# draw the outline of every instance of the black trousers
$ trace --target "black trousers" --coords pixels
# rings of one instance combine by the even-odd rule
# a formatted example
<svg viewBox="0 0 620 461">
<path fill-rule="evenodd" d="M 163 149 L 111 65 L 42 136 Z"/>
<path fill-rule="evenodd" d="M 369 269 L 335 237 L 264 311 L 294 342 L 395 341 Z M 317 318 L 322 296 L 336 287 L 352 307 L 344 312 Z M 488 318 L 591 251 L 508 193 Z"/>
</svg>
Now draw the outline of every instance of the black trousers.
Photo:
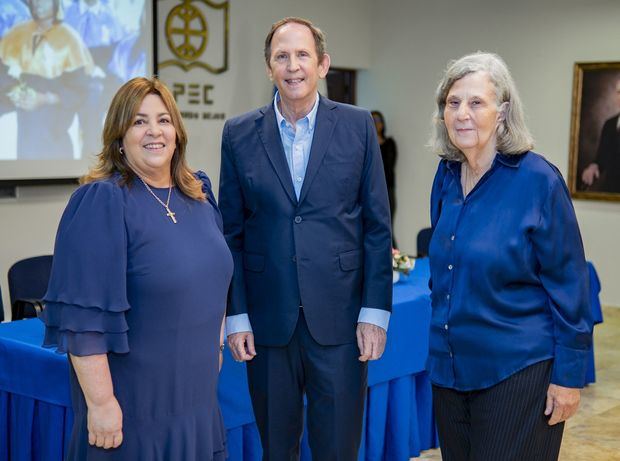
<svg viewBox="0 0 620 461">
<path fill-rule="evenodd" d="M 433 386 L 433 401 L 443 461 L 549 461 L 558 459 L 564 426 L 564 422 L 551 426 L 547 424 L 549 417 L 545 416 L 546 393 L 550 382 L 552 360 L 547 360 L 530 366 L 488 389 L 466 392 L 462 392 L 451 389 Z"/>
<path fill-rule="evenodd" d="M 299 320 L 290 343 L 283 347 L 256 346 L 257 355 L 247 365 L 250 394 L 263 449 L 263 461 L 293 461 L 299 459 L 301 437 L 303 432 L 304 412 L 303 398 L 305 393 L 307 400 L 307 422 L 309 442 L 313 460 L 322 461 L 356 461 L 360 444 L 367 382 L 367 364 L 358 361 L 359 351 L 356 343 L 331 346 L 322 346 L 313 339 L 307 327 L 302 309 L 300 311 Z"/>
</svg>

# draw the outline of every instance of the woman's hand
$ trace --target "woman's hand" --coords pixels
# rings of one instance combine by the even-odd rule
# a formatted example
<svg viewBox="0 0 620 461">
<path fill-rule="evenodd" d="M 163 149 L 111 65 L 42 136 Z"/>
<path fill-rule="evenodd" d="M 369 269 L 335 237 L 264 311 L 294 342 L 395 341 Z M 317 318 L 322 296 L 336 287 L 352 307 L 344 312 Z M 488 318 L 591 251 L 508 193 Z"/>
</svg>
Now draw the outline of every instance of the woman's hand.
<svg viewBox="0 0 620 461">
<path fill-rule="evenodd" d="M 553 425 L 567 420 L 575 414 L 579 405 L 580 399 L 580 389 L 563 387 L 555 384 L 550 384 L 547 392 L 546 407 L 544 414 L 548 416 L 551 415 L 548 424 Z"/>
<path fill-rule="evenodd" d="M 88 408 L 88 419 L 87 424 L 89 444 L 106 449 L 115 448 L 121 445 L 123 439 L 122 426 L 122 411 L 116 398 L 113 397 L 100 405 L 90 405 Z"/>
</svg>

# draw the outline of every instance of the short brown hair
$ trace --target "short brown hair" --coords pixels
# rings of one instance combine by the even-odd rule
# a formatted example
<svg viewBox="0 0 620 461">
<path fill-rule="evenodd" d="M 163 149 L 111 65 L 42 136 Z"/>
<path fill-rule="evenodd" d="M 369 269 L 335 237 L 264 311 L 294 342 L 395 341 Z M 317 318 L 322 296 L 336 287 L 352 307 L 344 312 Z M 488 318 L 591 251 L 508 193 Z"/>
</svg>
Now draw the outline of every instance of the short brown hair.
<svg viewBox="0 0 620 461">
<path fill-rule="evenodd" d="M 171 174 L 174 184 L 186 195 L 194 199 L 202 201 L 206 199 L 202 187 L 202 183 L 195 177 L 186 160 L 187 133 L 183 124 L 181 115 L 171 92 L 163 83 L 156 78 L 137 77 L 126 82 L 117 92 L 113 98 L 106 116 L 103 132 L 103 148 L 98 157 L 97 163 L 79 182 L 86 183 L 108 178 L 117 173 L 121 175 L 121 184 L 127 184 L 137 176 L 127 163 L 126 156 L 121 154 L 120 150 L 123 138 L 131 126 L 143 100 L 148 94 L 154 94 L 160 96 L 170 115 L 172 124 L 176 131 L 176 145 L 171 164 Z"/>
<path fill-rule="evenodd" d="M 264 53 L 265 60 L 268 66 L 271 55 L 271 43 L 274 35 L 277 30 L 284 25 L 290 23 L 295 23 L 303 25 L 309 28 L 312 33 L 315 43 L 318 60 L 321 61 L 326 53 L 326 39 L 325 34 L 310 21 L 306 19 L 298 17 L 286 17 L 273 24 L 265 40 Z"/>
</svg>

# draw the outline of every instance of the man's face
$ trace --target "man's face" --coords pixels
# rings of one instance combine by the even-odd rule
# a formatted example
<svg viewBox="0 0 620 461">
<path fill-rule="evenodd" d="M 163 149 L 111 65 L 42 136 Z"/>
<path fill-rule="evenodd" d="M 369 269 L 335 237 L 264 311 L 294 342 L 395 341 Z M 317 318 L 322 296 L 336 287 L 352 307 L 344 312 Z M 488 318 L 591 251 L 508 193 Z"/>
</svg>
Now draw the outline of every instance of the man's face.
<svg viewBox="0 0 620 461">
<path fill-rule="evenodd" d="M 42 20 L 53 18 L 55 14 L 55 9 L 54 0 L 32 0 L 31 3 L 31 8 L 32 14 L 35 19 Z"/>
<path fill-rule="evenodd" d="M 304 25 L 296 23 L 287 23 L 275 31 L 271 43 L 271 54 L 267 71 L 270 78 L 276 85 L 283 103 L 287 105 L 312 104 L 315 100 L 319 79 L 324 78 L 328 72 L 330 60 L 326 53 L 320 62 L 316 50 L 315 42 L 311 30 Z"/>
</svg>

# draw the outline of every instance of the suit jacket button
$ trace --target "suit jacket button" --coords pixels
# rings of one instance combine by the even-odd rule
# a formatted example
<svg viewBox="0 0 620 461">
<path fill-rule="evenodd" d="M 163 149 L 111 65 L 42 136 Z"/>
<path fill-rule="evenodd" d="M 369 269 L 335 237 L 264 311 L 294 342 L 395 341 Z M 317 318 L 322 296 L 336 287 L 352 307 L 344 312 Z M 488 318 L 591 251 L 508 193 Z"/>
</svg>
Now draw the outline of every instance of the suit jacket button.
<svg viewBox="0 0 620 461">
<path fill-rule="evenodd" d="M 297 262 L 297 260 L 296 256 L 293 256 L 292 259 L 293 262 Z"/>
<path fill-rule="evenodd" d="M 302 219 L 302 217 L 300 216 L 295 216 L 294 221 L 294 222 L 298 224 L 299 223 L 301 223 Z"/>
</svg>

